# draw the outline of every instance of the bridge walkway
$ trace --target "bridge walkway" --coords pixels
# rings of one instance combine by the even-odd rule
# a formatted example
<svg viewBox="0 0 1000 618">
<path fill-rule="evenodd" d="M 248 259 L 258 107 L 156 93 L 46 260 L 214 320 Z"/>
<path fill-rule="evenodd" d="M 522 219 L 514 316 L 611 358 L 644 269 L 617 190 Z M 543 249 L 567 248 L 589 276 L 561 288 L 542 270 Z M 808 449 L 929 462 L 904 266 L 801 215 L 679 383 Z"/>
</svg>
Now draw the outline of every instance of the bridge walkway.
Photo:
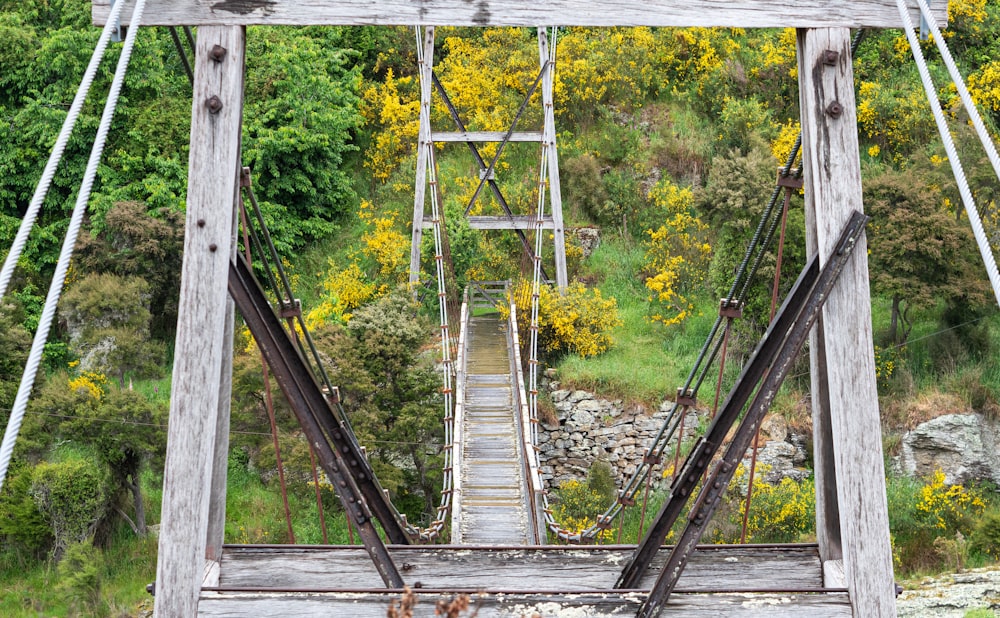
<svg viewBox="0 0 1000 618">
<path fill-rule="evenodd" d="M 469 340 L 464 401 L 461 483 L 463 493 L 458 514 L 460 525 L 458 541 L 453 530 L 453 542 L 472 545 L 528 545 L 530 527 L 519 434 L 514 403 L 511 362 L 508 346 L 507 325 L 494 313 L 470 318 L 467 336 Z"/>
</svg>

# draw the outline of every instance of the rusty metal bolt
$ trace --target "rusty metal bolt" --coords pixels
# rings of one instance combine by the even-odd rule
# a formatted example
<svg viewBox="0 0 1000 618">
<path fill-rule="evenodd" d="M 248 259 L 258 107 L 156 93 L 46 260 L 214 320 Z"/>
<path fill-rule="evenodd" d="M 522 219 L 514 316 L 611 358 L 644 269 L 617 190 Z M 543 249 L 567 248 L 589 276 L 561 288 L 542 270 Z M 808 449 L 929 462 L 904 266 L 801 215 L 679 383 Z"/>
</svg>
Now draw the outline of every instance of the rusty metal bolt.
<svg viewBox="0 0 1000 618">
<path fill-rule="evenodd" d="M 209 245 L 209 248 L 210 252 L 216 252 L 218 247 L 217 246 L 215 243 L 213 243 Z"/>
<path fill-rule="evenodd" d="M 206 223 L 204 219 L 198 219 L 197 221 L 197 225 L 199 228 L 203 228 L 204 227 Z"/>
<path fill-rule="evenodd" d="M 839 58 L 839 52 L 832 50 L 826 50 L 823 52 L 822 61 L 824 65 L 831 66 L 835 66 Z"/>
<path fill-rule="evenodd" d="M 225 58 L 227 52 L 226 48 L 225 48 L 220 45 L 216 44 L 212 48 L 209 52 L 210 59 L 217 63 L 221 63 Z"/>
<path fill-rule="evenodd" d="M 839 118 L 843 112 L 843 106 L 837 101 L 833 101 L 827 106 L 826 110 L 827 114 L 834 118 Z"/>
<path fill-rule="evenodd" d="M 206 101 L 206 105 L 208 109 L 211 114 L 217 114 L 223 107 L 223 103 L 217 95 L 214 95 Z"/>
</svg>

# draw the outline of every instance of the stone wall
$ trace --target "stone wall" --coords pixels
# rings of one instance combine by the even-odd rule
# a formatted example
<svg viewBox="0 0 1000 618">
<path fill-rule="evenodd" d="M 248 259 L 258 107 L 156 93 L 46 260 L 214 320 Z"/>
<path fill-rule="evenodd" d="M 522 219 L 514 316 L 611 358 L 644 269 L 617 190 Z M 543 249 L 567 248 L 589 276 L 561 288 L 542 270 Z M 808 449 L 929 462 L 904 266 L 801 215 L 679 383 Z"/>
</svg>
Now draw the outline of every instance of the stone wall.
<svg viewBox="0 0 1000 618">
<path fill-rule="evenodd" d="M 592 463 L 597 460 L 604 460 L 611 464 L 619 483 L 631 476 L 642 462 L 643 455 L 668 414 L 671 403 L 666 401 L 652 416 L 643 407 L 633 406 L 626 410 L 622 400 L 606 400 L 586 391 L 555 390 L 549 395 L 555 408 L 556 424 L 541 423 L 539 435 L 540 470 L 543 481 L 550 487 L 557 487 L 565 480 L 585 478 Z M 685 419 L 685 436 L 693 436 L 692 428 L 698 426 L 699 416 L 691 411 Z"/>
<path fill-rule="evenodd" d="M 642 461 L 643 455 L 668 415 L 673 403 L 669 401 L 663 402 L 653 414 L 641 406 L 626 407 L 621 400 L 608 400 L 583 390 L 551 390 L 550 398 L 555 410 L 555 423 L 540 423 L 539 440 L 540 475 L 548 487 L 555 488 L 568 479 L 583 480 L 594 461 L 603 460 L 612 465 L 619 487 L 633 474 Z M 804 467 L 806 460 L 806 438 L 790 432 L 780 416 L 772 416 L 763 423 L 758 462 L 767 466 L 766 481 L 776 482 L 785 476 L 801 480 L 810 474 Z M 690 411 L 684 419 L 684 438 L 691 441 L 700 427 L 707 426 L 708 419 L 706 411 Z M 672 444 L 667 449 L 665 467 L 672 468 L 675 450 Z M 654 489 L 669 481 L 658 474 L 654 478 Z"/>
</svg>

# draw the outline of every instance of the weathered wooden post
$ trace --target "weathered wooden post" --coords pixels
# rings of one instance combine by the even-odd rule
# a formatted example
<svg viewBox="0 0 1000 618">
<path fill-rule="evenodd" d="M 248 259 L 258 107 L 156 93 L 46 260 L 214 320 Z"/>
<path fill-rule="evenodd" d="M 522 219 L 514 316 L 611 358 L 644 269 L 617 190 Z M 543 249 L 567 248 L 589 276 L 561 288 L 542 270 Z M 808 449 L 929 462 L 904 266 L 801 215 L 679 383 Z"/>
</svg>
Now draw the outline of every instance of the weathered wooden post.
<svg viewBox="0 0 1000 618">
<path fill-rule="evenodd" d="M 157 616 L 185 618 L 196 615 L 208 546 L 211 558 L 217 561 L 222 537 L 208 539 L 209 515 L 215 469 L 222 467 L 215 499 L 225 500 L 225 457 L 228 441 L 228 404 L 228 374 L 223 381 L 223 372 L 231 358 L 232 306 L 227 290 L 234 224 L 234 205 L 238 198 L 240 170 L 240 141 L 244 84 L 245 32 L 242 26 L 203 26 L 199 27 L 195 63 L 185 240 L 169 424 L 154 611 Z"/>
<path fill-rule="evenodd" d="M 827 586 L 847 585 L 855 616 L 880 617 L 896 615 L 873 347 L 866 239 L 861 240 L 825 305 L 811 341 L 811 363 L 817 502 L 817 533 Z M 843 28 L 799 29 L 798 47 L 804 179 L 809 253 L 828 257 L 833 250 L 840 231 L 853 210 L 862 210 L 862 190 L 849 29 Z M 844 583 L 832 581 L 842 563 Z"/>
</svg>

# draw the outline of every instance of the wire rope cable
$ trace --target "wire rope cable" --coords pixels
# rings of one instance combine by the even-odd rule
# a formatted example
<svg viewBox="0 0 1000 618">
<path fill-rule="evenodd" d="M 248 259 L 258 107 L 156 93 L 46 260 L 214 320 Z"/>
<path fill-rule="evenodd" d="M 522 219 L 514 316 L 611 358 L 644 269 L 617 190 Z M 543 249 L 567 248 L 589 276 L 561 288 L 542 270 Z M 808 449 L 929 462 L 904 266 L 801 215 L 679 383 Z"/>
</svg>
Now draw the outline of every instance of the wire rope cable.
<svg viewBox="0 0 1000 618">
<path fill-rule="evenodd" d="M 15 442 L 23 420 L 28 400 L 41 360 L 43 350 L 46 343 L 77 238 L 80 230 L 116 107 L 139 28 L 129 28 L 118 63 L 77 198 L 43 310 L 33 341 L 0 449 L 0 486 L 1 490 L 12 456 Z M 147 0 L 137 0 L 130 23 L 139 25 Z"/>
<path fill-rule="evenodd" d="M 102 61 L 115 26 L 118 22 L 125 2 L 117 2 L 114 6 L 102 31 L 89 63 L 71 105 L 21 224 L 0 271 L 0 300 L 6 294 L 7 288 L 49 189 L 97 72 Z"/>
<path fill-rule="evenodd" d="M 915 28 L 906 6 L 905 0 L 897 0 L 897 6 L 904 25 L 904 29 L 940 134 L 968 216 L 996 298 L 1000 305 L 1000 274 L 972 194 L 939 100 L 924 55 L 914 32 Z M 961 80 L 960 76 L 955 80 L 957 85 Z M 933 19 L 928 10 L 927 17 Z M 934 39 L 940 39 L 939 32 Z"/>
<path fill-rule="evenodd" d="M 936 19 L 931 12 L 926 0 L 918 0 L 923 17 L 929 28 L 935 43 L 947 67 L 952 80 L 973 124 L 977 134 L 998 179 L 1000 181 L 1000 157 L 985 125 L 974 101 L 955 62 L 944 38 L 938 27 Z"/>
</svg>

